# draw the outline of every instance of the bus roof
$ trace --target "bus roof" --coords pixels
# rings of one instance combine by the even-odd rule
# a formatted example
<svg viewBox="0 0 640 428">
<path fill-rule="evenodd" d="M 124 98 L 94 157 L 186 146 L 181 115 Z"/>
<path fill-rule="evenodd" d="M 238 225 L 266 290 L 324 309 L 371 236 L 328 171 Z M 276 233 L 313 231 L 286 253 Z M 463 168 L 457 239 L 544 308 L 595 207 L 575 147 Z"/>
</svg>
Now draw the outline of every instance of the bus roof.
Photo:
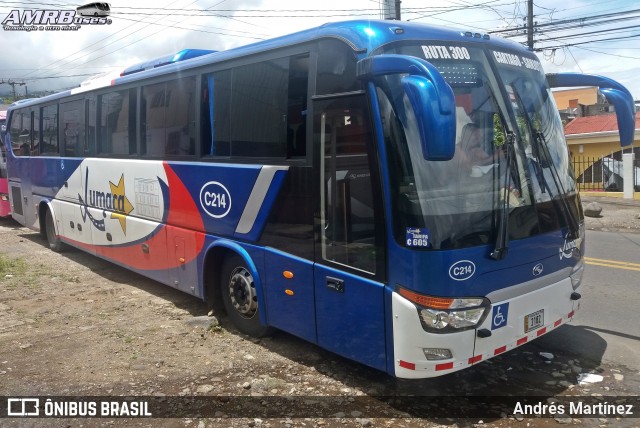
<svg viewBox="0 0 640 428">
<path fill-rule="evenodd" d="M 213 50 L 189 49 L 184 49 L 174 54 L 167 55 L 130 66 L 120 73 L 121 76 L 124 76 L 155 68 L 162 67 L 174 63 L 183 61 L 216 52 Z"/>
<path fill-rule="evenodd" d="M 360 20 L 329 23 L 318 27 L 287 35 L 274 38 L 235 48 L 206 55 L 156 70 L 149 70 L 136 76 L 127 76 L 117 79 L 115 83 L 123 83 L 144 77 L 148 77 L 178 70 L 188 69 L 272 50 L 323 38 L 337 38 L 346 42 L 357 52 L 364 56 L 381 46 L 399 40 L 422 40 L 426 38 L 449 41 L 468 42 L 490 42 L 502 48 L 513 50 L 527 50 L 521 44 L 475 32 L 436 26 L 399 21 L 379 20 Z"/>
<path fill-rule="evenodd" d="M 182 61 L 116 78 L 109 83 L 115 85 L 190 69 L 238 58 L 323 38 L 337 38 L 349 44 L 359 55 L 366 56 L 379 47 L 398 40 L 418 40 L 431 39 L 456 42 L 466 42 L 489 43 L 498 48 L 513 50 L 528 51 L 525 47 L 518 43 L 465 29 L 457 29 L 402 21 L 384 20 L 356 20 L 328 23 L 321 26 L 227 50 L 210 53 Z M 105 82 L 102 86 L 80 87 L 45 97 L 39 101 L 46 101 L 110 85 Z"/>
</svg>

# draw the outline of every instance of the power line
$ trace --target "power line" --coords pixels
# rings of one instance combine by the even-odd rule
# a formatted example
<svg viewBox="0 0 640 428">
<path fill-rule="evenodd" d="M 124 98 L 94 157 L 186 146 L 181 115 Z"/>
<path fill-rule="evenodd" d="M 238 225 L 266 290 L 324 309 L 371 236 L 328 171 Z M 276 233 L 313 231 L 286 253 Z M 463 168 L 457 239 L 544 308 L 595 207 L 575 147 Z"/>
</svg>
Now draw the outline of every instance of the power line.
<svg viewBox="0 0 640 428">
<path fill-rule="evenodd" d="M 83 64 L 86 64 L 102 58 L 139 42 L 157 34 L 164 30 L 164 28 L 159 30 L 146 36 L 139 39 L 119 48 L 109 52 L 105 54 L 84 62 Z M 215 7 L 220 4 L 227 0 L 222 0 L 215 5 L 210 7 L 211 8 Z M 90 53 L 82 57 L 83 58 L 89 55 L 94 52 L 90 52 Z M 190 5 L 196 2 L 198 0 L 194 0 Z M 177 22 L 179 23 L 185 20 L 182 20 Z M 145 29 L 148 25 L 144 27 Z M 76 67 L 71 67 L 72 69 Z"/>
<path fill-rule="evenodd" d="M 579 42 L 565 43 L 559 42 L 563 45 L 556 46 L 552 46 L 541 48 L 536 49 L 536 51 L 557 49 L 564 47 L 576 46 L 586 44 L 605 41 L 620 40 L 633 38 L 640 37 L 640 33 L 628 36 L 622 36 L 595 40 L 591 40 Z M 548 41 L 555 41 L 555 39 L 551 39 Z"/>
<path fill-rule="evenodd" d="M 69 64 L 81 58 L 72 59 L 73 56 L 86 50 L 93 45 L 97 44 L 114 36 L 136 25 L 137 24 L 132 24 L 116 32 L 93 43 L 84 47 L 77 51 L 71 54 L 57 60 L 40 69 L 40 73 L 41 72 L 51 68 L 50 67 L 61 62 L 64 63 L 52 69 L 53 70 L 60 68 Z M 151 24 L 148 25 L 130 33 L 125 36 L 126 37 L 132 34 L 145 28 Z M 99 49 L 103 48 L 115 42 L 113 42 L 106 45 Z M 27 74 L 27 76 L 33 73 L 33 72 Z M 121 40 L 121 38 L 117 40 Z"/>
<path fill-rule="evenodd" d="M 640 57 L 624 56 L 626 55 L 615 54 L 608 52 L 604 52 L 592 49 L 579 46 L 576 46 L 577 49 L 580 49 L 592 52 L 610 56 L 622 58 L 640 60 Z"/>
<path fill-rule="evenodd" d="M 565 39 L 569 38 L 569 39 L 582 37 L 595 34 L 603 35 L 606 33 L 612 33 L 627 32 L 632 29 L 640 28 L 640 24 L 638 25 L 629 26 L 623 27 L 613 28 L 600 30 L 581 33 L 561 35 L 559 36 L 554 36 L 551 40 Z"/>
<path fill-rule="evenodd" d="M 541 24 L 536 25 L 536 29 L 544 28 L 552 26 L 558 26 L 562 24 L 574 23 L 578 22 L 584 25 L 584 21 L 593 20 L 591 19 L 607 18 L 615 16 L 623 15 L 627 15 L 633 13 L 640 13 L 640 9 L 628 10 L 630 11 L 617 12 L 605 14 L 595 15 L 584 17 L 574 18 L 562 20 Z M 519 27 L 514 27 L 505 29 L 501 29 L 489 31 L 490 34 L 507 32 L 521 30 L 525 28 L 521 26 Z"/>
<path fill-rule="evenodd" d="M 220 29 L 218 29 L 223 31 L 212 31 L 201 29 L 204 28 L 212 28 L 216 29 L 216 27 L 205 26 L 183 27 L 176 25 L 170 25 L 174 22 L 161 21 L 163 22 L 147 22 L 151 25 L 158 25 L 164 28 L 172 28 L 185 30 L 206 33 L 234 37 L 244 38 L 258 40 L 263 40 L 266 38 L 271 37 L 270 35 L 253 33 L 255 35 L 248 35 L 247 33 L 241 34 L 232 34 L 224 31 L 233 31 Z M 127 18 L 120 17 L 117 19 L 123 19 L 128 21 L 135 22 L 147 23 L 146 21 L 138 20 Z M 201 27 L 199 28 L 193 28 L 195 27 Z M 256 37 L 261 36 L 263 37 Z"/>
<path fill-rule="evenodd" d="M 27 78 L 21 78 L 18 80 L 22 80 L 24 82 L 25 82 L 48 79 L 61 78 L 83 77 L 96 75 L 94 74 L 96 73 L 87 73 L 83 74 L 79 74 L 55 76 L 46 76 Z M 17 78 L 8 77 L 10 78 L 0 78 L 0 80 L 8 79 L 10 80 L 14 80 Z"/>
</svg>

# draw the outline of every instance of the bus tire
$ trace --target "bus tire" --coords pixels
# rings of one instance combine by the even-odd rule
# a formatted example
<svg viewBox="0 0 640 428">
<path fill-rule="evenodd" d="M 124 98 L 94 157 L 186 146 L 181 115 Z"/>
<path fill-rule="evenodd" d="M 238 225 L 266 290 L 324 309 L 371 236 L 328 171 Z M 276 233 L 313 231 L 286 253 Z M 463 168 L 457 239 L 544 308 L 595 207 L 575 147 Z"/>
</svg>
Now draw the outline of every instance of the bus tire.
<svg viewBox="0 0 640 428">
<path fill-rule="evenodd" d="M 225 258 L 222 267 L 220 285 L 221 283 L 221 294 L 225 309 L 230 320 L 239 331 L 253 337 L 261 337 L 270 333 L 271 329 L 261 324 L 259 314 L 258 300 L 253 276 L 248 269 L 244 260 L 236 254 Z"/>
<path fill-rule="evenodd" d="M 55 252 L 61 252 L 63 249 L 63 244 L 59 237 L 55 234 L 55 227 L 52 214 L 50 209 L 46 209 L 45 226 L 45 230 L 47 242 L 50 249 Z"/>
</svg>

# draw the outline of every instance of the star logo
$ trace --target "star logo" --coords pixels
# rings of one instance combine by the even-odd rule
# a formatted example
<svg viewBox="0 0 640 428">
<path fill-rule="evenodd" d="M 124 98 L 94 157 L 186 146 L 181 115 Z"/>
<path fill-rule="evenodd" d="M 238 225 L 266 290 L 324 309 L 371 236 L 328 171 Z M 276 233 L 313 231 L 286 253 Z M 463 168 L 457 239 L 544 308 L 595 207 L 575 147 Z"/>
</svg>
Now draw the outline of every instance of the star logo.
<svg viewBox="0 0 640 428">
<path fill-rule="evenodd" d="M 126 196 L 125 192 L 124 175 L 122 175 L 117 185 L 109 181 L 113 202 L 113 211 L 110 218 L 118 220 L 125 235 L 126 235 L 126 216 L 135 209 Z"/>
</svg>

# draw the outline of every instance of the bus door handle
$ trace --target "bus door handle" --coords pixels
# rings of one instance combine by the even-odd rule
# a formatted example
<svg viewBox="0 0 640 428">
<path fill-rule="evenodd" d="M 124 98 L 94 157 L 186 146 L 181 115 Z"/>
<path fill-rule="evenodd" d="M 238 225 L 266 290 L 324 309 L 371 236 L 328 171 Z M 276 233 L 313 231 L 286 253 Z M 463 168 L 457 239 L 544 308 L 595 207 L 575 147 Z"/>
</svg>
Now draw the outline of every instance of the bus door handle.
<svg viewBox="0 0 640 428">
<path fill-rule="evenodd" d="M 336 278 L 330 277 L 326 277 L 326 286 L 330 289 L 340 293 L 344 293 L 344 280 Z"/>
<path fill-rule="evenodd" d="M 64 187 L 67 188 L 68 188 L 68 183 L 66 180 L 64 183 Z"/>
<path fill-rule="evenodd" d="M 112 241 L 112 237 L 111 233 L 107 233 L 106 236 L 106 237 L 108 241 Z"/>
</svg>

